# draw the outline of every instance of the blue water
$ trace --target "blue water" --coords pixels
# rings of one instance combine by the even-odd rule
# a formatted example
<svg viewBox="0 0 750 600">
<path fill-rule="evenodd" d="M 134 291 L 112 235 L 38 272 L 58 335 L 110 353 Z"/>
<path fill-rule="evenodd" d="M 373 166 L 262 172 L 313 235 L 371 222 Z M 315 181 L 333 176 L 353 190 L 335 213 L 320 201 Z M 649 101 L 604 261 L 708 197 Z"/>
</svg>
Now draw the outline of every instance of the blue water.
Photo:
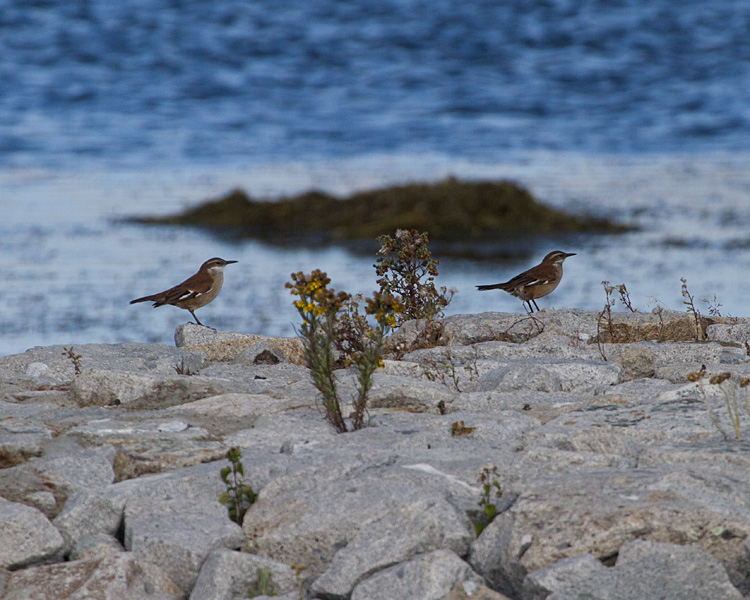
<svg viewBox="0 0 750 600">
<path fill-rule="evenodd" d="M 583 1 L 328 0 L 144 1 L 79 0 L 69 2 L 2 0 L 0 16 L 0 165 L 77 167 L 84 163 L 137 168 L 144 164 L 248 164 L 256 161 L 325 159 L 370 153 L 437 153 L 483 161 L 502 161 L 509 152 L 528 150 L 631 153 L 749 149 L 750 140 L 750 3 L 746 1 L 669 0 Z"/>
<path fill-rule="evenodd" d="M 566 263 L 567 278 L 546 306 L 602 307 L 601 279 L 628 283 L 644 308 L 655 300 L 681 309 L 679 277 L 687 276 L 699 298 L 718 294 L 727 313 L 745 316 L 747 288 L 730 283 L 750 262 L 750 1 L 601 0 L 592 2 L 357 0 L 222 1 L 0 0 L 0 306 L 0 355 L 38 344 L 138 340 L 170 342 L 174 324 L 188 320 L 183 310 L 127 306 L 128 299 L 173 286 L 213 254 L 242 261 L 227 270 L 227 289 L 205 311 L 208 324 L 235 330 L 290 335 L 295 317 L 282 286 L 291 270 L 327 268 L 338 287 L 367 292 L 375 286 L 371 260 L 335 248 L 283 249 L 254 242 L 236 244 L 193 230 L 151 229 L 117 223 L 114 217 L 176 211 L 239 186 L 258 196 L 276 196 L 317 188 L 336 193 L 410 180 L 434 180 L 444 176 L 512 178 L 555 206 L 615 216 L 643 227 L 635 235 L 567 241 L 579 255 Z M 506 279 L 544 255 L 552 242 L 534 241 L 526 258 L 492 265 L 445 260 L 441 272 L 446 284 L 460 288 L 451 311 L 521 310 L 514 298 L 473 293 L 473 285 Z"/>
</svg>

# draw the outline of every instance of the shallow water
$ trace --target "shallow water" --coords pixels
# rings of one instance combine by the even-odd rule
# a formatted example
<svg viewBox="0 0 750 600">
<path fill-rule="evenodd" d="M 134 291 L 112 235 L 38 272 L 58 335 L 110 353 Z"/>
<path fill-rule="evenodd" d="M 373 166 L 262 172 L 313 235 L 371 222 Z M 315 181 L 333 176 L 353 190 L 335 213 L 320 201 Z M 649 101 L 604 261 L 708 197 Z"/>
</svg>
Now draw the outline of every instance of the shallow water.
<svg viewBox="0 0 750 600">
<path fill-rule="evenodd" d="M 300 164 L 293 169 L 269 167 L 243 171 L 86 173 L 76 175 L 18 171 L 0 178 L 1 197 L 15 199 L 0 227 L 0 278 L 5 284 L 0 322 L 0 354 L 18 352 L 35 345 L 133 341 L 171 342 L 175 325 L 189 320 L 189 313 L 170 306 L 151 309 L 148 304 L 128 305 L 132 298 L 160 291 L 191 275 L 204 260 L 215 255 L 240 261 L 225 270 L 225 286 L 219 298 L 197 313 L 203 322 L 219 329 L 292 336 L 297 317 L 284 285 L 293 271 L 321 268 L 329 273 L 334 288 L 369 294 L 375 287 L 374 256 L 358 255 L 337 247 L 309 248 L 272 246 L 258 241 L 227 242 L 197 229 L 141 226 L 119 222 L 118 217 L 137 214 L 166 214 L 221 193 L 238 184 L 253 193 L 292 193 L 328 182 L 330 191 L 343 193 L 377 184 L 446 176 L 511 178 L 529 187 L 537 196 L 559 207 L 614 216 L 640 226 L 639 231 L 617 236 L 584 236 L 565 240 L 564 249 L 579 254 L 566 262 L 563 283 L 539 306 L 601 309 L 605 301 L 601 280 L 626 284 L 636 307 L 648 311 L 657 304 L 683 311 L 680 277 L 685 277 L 697 300 L 718 298 L 721 313 L 746 317 L 746 284 L 738 274 L 750 272 L 750 156 L 674 157 L 648 160 L 571 156 L 554 153 L 527 157 L 514 163 L 487 165 L 449 159 L 407 157 Z M 562 241 L 534 240 L 527 259 L 498 262 L 443 258 L 437 283 L 459 289 L 447 312 L 522 311 L 519 301 L 502 292 L 476 292 L 475 284 L 503 281 L 537 261 Z M 708 314 L 709 304 L 698 301 L 699 309 Z"/>
</svg>

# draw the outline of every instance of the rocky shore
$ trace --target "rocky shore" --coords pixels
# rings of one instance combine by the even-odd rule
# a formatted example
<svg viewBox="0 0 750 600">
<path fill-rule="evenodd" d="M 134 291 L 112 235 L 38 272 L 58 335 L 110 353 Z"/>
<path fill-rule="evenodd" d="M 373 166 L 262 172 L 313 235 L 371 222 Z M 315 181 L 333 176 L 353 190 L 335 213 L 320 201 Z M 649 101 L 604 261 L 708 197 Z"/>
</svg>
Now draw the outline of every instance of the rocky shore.
<svg viewBox="0 0 750 600">
<path fill-rule="evenodd" d="M 275 597 L 338 600 L 413 600 L 731 599 L 750 598 L 750 424 L 742 378 L 750 376 L 750 318 L 697 322 L 685 312 L 615 313 L 604 324 L 596 311 L 560 310 L 527 315 L 498 313 L 446 317 L 440 345 L 393 355 L 377 374 L 370 394 L 368 427 L 339 435 L 325 422 L 297 340 L 240 335 L 185 324 L 176 330 L 176 347 L 151 344 L 86 345 L 35 348 L 0 360 L 0 599 L 153 599 L 230 600 L 250 597 L 261 573 L 270 573 Z M 219 475 L 229 447 L 241 447 L 245 481 L 259 494 L 240 527 L 217 500 L 225 487 Z M 415 338 L 419 324 L 409 323 L 391 339 L 393 348 L 406 348 Z M 342 397 L 354 396 L 354 373 L 344 369 L 337 373 Z M 738 400 L 740 440 L 730 417 L 734 399 Z M 718 385 L 709 381 L 720 372 L 732 376 Z M 493 504 L 497 514 L 490 522 L 486 505 Z M 705 365 L 706 377 L 688 382 Z"/>
</svg>

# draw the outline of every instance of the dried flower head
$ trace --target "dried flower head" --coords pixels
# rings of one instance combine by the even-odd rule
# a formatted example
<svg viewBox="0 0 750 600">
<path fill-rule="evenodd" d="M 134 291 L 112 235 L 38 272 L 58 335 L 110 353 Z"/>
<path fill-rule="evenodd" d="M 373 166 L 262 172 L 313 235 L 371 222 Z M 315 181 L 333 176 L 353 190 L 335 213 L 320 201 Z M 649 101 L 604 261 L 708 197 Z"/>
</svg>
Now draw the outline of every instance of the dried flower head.
<svg viewBox="0 0 750 600">
<path fill-rule="evenodd" d="M 720 374 L 712 376 L 709 381 L 709 383 L 714 385 L 722 383 L 732 377 L 730 372 L 725 372 Z"/>
</svg>

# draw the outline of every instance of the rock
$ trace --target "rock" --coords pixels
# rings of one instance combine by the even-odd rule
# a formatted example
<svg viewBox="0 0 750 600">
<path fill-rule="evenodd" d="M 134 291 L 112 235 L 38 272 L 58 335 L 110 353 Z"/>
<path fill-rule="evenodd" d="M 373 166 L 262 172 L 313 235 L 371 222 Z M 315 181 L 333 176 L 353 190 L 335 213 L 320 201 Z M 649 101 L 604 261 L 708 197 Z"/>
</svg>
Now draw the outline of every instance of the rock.
<svg viewBox="0 0 750 600">
<path fill-rule="evenodd" d="M 686 313 L 612 316 L 622 338 L 596 343 L 601 324 L 598 311 L 544 310 L 533 314 L 454 315 L 421 336 L 418 323 L 406 324 L 398 334 L 420 347 L 399 360 L 392 354 L 375 376 L 364 428 L 339 435 L 327 422 L 308 368 L 287 360 L 301 342 L 256 336 L 240 337 L 203 328 L 181 328 L 186 335 L 199 334 L 207 351 L 143 344 L 75 346 L 81 373 L 58 346 L 0 359 L 0 474 L 0 506 L 11 506 L 11 541 L 5 545 L 7 557 L 28 557 L 0 572 L 0 588 L 10 586 L 13 598 L 45 597 L 41 581 L 70 582 L 73 596 L 121 597 L 156 598 L 250 594 L 260 565 L 271 567 L 279 598 L 297 600 L 300 593 L 321 598 L 404 597 L 401 589 L 445 600 L 521 598 L 630 590 L 667 597 L 681 589 L 674 566 L 683 563 L 722 594 L 750 594 L 750 417 L 746 416 L 740 378 L 750 375 L 750 359 L 741 345 L 708 327 L 716 341 L 669 341 L 665 325 L 674 320 L 675 339 L 690 331 Z M 226 488 L 219 475 L 232 445 L 242 449 L 243 480 L 259 494 L 240 529 L 217 499 Z M 335 371 L 347 423 L 357 387 L 353 369 Z M 684 379 L 705 364 L 707 374 L 732 373 L 721 386 Z M 738 400 L 738 433 L 730 419 L 726 398 Z M 750 319 L 733 319 L 722 324 L 745 328 Z M 490 523 L 484 508 L 494 504 L 496 516 Z M 483 495 L 488 478 L 500 486 Z M 298 581 L 291 565 L 304 565 Z M 633 553 L 632 544 L 652 544 Z M 477 539 L 475 525 L 486 525 Z"/>
<path fill-rule="evenodd" d="M 694 315 L 681 312 L 657 308 L 652 313 L 634 312 L 612 312 L 611 317 L 611 323 L 605 313 L 600 320 L 599 338 L 601 342 L 630 343 L 645 341 L 671 342 L 699 341 L 705 338 L 706 328 L 720 319 L 699 318 L 697 324 Z"/>
<path fill-rule="evenodd" d="M 218 331 L 189 323 L 178 326 L 175 332 L 175 342 L 177 347 L 189 350 L 198 350 L 204 353 L 210 361 L 223 361 L 227 362 L 237 360 L 241 354 L 260 343 L 267 344 L 271 353 L 289 362 L 301 365 L 306 365 L 303 346 L 299 338 L 284 338 L 272 337 L 254 334 L 242 334 Z"/>
<path fill-rule="evenodd" d="M 219 549 L 210 553 L 204 562 L 190 596 L 190 600 L 231 600 L 248 597 L 248 590 L 258 591 L 258 573 L 261 568 L 270 571 L 272 588 L 267 596 L 282 597 L 288 593 L 296 594 L 298 585 L 295 573 L 289 566 L 264 557 L 225 549 Z"/>
<path fill-rule="evenodd" d="M 221 465 L 211 463 L 176 470 L 171 473 L 146 476 L 117 484 L 110 493 L 124 499 L 124 545 L 127 550 L 163 569 L 185 595 L 190 592 L 205 558 L 210 552 L 219 548 L 238 548 L 242 543 L 242 533 L 240 527 L 229 519 L 226 508 L 217 501 L 224 488 L 218 474 Z"/>
<path fill-rule="evenodd" d="M 239 364 L 251 365 L 264 364 L 277 364 L 285 360 L 285 357 L 276 351 L 266 339 L 256 343 L 240 353 L 233 362 Z"/>
<path fill-rule="evenodd" d="M 477 572 L 487 578 L 493 588 L 512 596 L 520 593 L 523 580 L 527 574 L 566 558 L 588 553 L 603 561 L 615 557 L 624 543 L 637 539 L 679 544 L 698 544 L 720 560 L 735 585 L 746 587 L 749 560 L 741 544 L 750 531 L 747 509 L 728 499 L 750 492 L 736 489 L 736 482 L 724 476 L 707 473 L 691 475 L 670 470 L 645 470 L 599 469 L 575 473 L 527 485 L 514 504 L 490 524 L 472 546 L 471 563 Z"/>
<path fill-rule="evenodd" d="M 544 329 L 543 321 L 535 316 L 505 313 L 488 312 L 474 315 L 453 315 L 445 319 L 443 337 L 446 345 L 457 346 L 465 346 L 479 342 L 500 341 L 522 343 L 540 334 Z"/>
<path fill-rule="evenodd" d="M 666 597 L 690 600 L 702 600 L 709 598 L 719 600 L 741 600 L 743 596 L 731 583 L 720 562 L 700 547 L 658 543 L 648 541 L 636 540 L 622 545 L 614 568 L 595 566 L 591 557 L 581 560 L 569 559 L 528 575 L 524 584 L 523 600 L 584 600 L 594 597 L 606 600 L 660 600 Z"/>
<path fill-rule="evenodd" d="M 119 541 L 113 537 L 103 533 L 95 533 L 80 536 L 69 556 L 72 561 L 83 559 L 100 558 L 113 554 L 117 554 L 125 551 Z"/>
<path fill-rule="evenodd" d="M 65 553 L 70 553 L 81 544 L 81 540 L 87 537 L 96 536 L 101 534 L 114 539 L 121 527 L 124 504 L 124 500 L 114 500 L 102 492 L 97 492 L 90 490 L 79 490 L 70 495 L 62 510 L 52 522 L 65 539 Z"/>
<path fill-rule="evenodd" d="M 412 600 L 438 600 L 450 594 L 456 583 L 472 590 L 472 586 L 479 586 L 484 582 L 468 565 L 452 552 L 445 550 L 437 550 L 415 557 L 411 560 L 380 571 L 358 584 L 351 595 L 351 600 L 391 600 L 395 598 L 408 598 Z"/>
<path fill-rule="evenodd" d="M 36 564 L 58 560 L 62 554 L 64 540 L 59 532 L 39 510 L 0 498 L 0 532 L 2 532 L 2 543 L 0 547 L 0 568 L 16 569 Z"/>
<path fill-rule="evenodd" d="M 87 370 L 138 373 L 149 373 L 162 375 L 175 374 L 175 369 L 181 366 L 194 372 L 198 371 L 205 365 L 206 357 L 203 353 L 156 344 L 133 343 L 121 344 L 86 344 L 67 347 L 61 346 L 39 347 L 30 349 L 24 353 L 0 358 L 0 366 L 6 369 L 17 377 L 58 384 L 73 381 L 78 375 L 75 369 L 76 362 L 82 375 Z M 74 361 L 69 355 L 66 348 L 70 348 L 79 358 Z"/>
<path fill-rule="evenodd" d="M 572 391 L 580 392 L 601 390 L 618 382 L 620 378 L 620 367 L 616 365 L 600 361 L 579 361 L 575 362 L 553 361 L 542 359 L 526 359 L 517 361 L 510 361 L 480 376 L 474 387 L 474 391 L 511 391 L 523 389 L 530 389 L 545 392 Z"/>
<path fill-rule="evenodd" d="M 575 586 L 592 577 L 600 571 L 608 569 L 598 560 L 589 553 L 560 560 L 553 564 L 528 574 L 524 577 L 520 598 L 524 600 L 544 600 L 556 591 L 570 587 L 571 600 L 576 594 Z"/>
<path fill-rule="evenodd" d="M 621 377 L 622 381 L 631 381 L 635 379 L 650 378 L 654 376 L 655 372 L 655 360 L 654 353 L 651 349 L 645 348 L 639 348 L 632 346 L 628 346 L 619 353 L 617 359 L 622 367 L 622 373 Z"/>
<path fill-rule="evenodd" d="M 245 541 L 244 550 L 269 557 L 287 564 L 305 564 L 305 577 L 317 577 L 326 572 L 334 559 L 346 570 L 340 574 L 329 573 L 320 583 L 338 590 L 348 589 L 366 566 L 356 564 L 356 549 L 368 552 L 363 559 L 382 566 L 385 549 L 396 542 L 377 535 L 378 528 L 390 532 L 397 530 L 399 522 L 413 532 L 420 522 L 429 528 L 413 540 L 407 540 L 398 552 L 408 552 L 410 547 L 421 548 L 430 540 L 464 552 L 470 538 L 471 526 L 467 517 L 456 509 L 459 498 L 466 498 L 467 505 L 475 501 L 475 491 L 461 482 L 444 491 L 441 479 L 416 470 L 383 466 L 361 471 L 356 460 L 330 467 L 321 466 L 304 478 L 293 475 L 276 478 L 263 488 L 244 521 Z M 419 513 L 426 510 L 442 517 L 439 522 Z"/>
<path fill-rule="evenodd" d="M 178 600 L 184 597 L 179 592 L 177 587 L 162 570 L 130 553 L 120 554 L 37 567 L 13 572 L 8 579 L 3 600 L 58 600 L 63 592 L 66 598 L 100 598 L 104 600 Z"/>
<path fill-rule="evenodd" d="M 170 376 L 111 371 L 86 370 L 73 381 L 70 392 L 72 399 L 80 406 L 117 406 L 124 405 L 131 409 L 145 409 L 162 408 L 214 395 L 235 391 L 232 386 L 219 379 L 197 376 L 174 375 Z"/>
<path fill-rule="evenodd" d="M 394 510 L 381 518 L 365 524 L 347 544 L 335 554 L 329 568 L 313 583 L 312 590 L 314 594 L 332 598 L 349 598 L 355 585 L 370 574 L 435 548 L 447 548 L 458 554 L 465 555 L 473 538 L 466 517 L 459 514 L 447 504 L 430 501 L 418 501 L 412 504 L 396 506 Z"/>
<path fill-rule="evenodd" d="M 387 375 L 382 373 L 376 373 L 373 377 L 373 385 L 368 397 L 368 407 L 373 408 L 391 408 L 437 414 L 449 411 L 458 394 L 456 390 L 437 382 L 424 381 L 418 382 L 411 378 L 407 377 Z"/>
<path fill-rule="evenodd" d="M 40 456 L 46 443 L 52 439 L 52 430 L 44 425 L 27 418 L 8 417 L 0 420 L 0 468 L 6 468 L 23 463 L 33 457 Z"/>
<path fill-rule="evenodd" d="M 738 322 L 732 323 L 729 318 L 727 323 L 718 323 L 710 325 L 706 328 L 706 333 L 709 340 L 716 342 L 735 344 L 747 351 L 746 343 L 750 342 L 750 324 L 743 322 Z"/>
<path fill-rule="evenodd" d="M 465 582 L 456 583 L 448 594 L 440 598 L 440 600 L 510 600 L 505 596 L 473 581 L 463 581 Z"/>
</svg>

